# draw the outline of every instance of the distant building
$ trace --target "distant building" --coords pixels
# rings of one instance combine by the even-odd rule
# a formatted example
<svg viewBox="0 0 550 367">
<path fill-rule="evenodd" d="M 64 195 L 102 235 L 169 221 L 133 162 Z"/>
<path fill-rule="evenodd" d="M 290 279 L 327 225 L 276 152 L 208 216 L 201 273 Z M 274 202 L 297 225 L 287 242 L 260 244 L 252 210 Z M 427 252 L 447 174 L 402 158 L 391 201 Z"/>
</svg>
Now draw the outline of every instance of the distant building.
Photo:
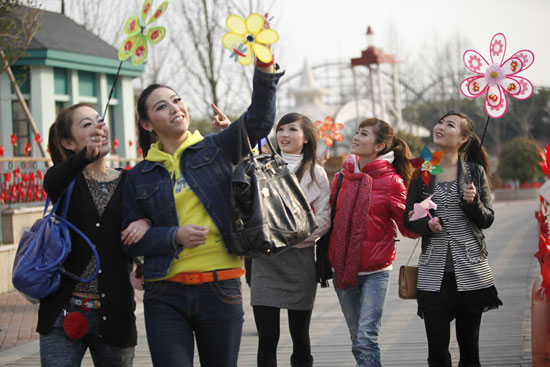
<svg viewBox="0 0 550 367">
<path fill-rule="evenodd" d="M 46 143 L 49 128 L 60 110 L 77 103 L 84 102 L 94 105 L 100 114 L 103 113 L 114 78 L 120 63 L 117 57 L 117 50 L 64 15 L 40 10 L 42 24 L 23 56 L 18 59 L 12 68 L 25 99 L 31 111 L 39 132 Z M 115 90 L 107 111 L 106 119 L 111 131 L 111 142 L 116 138 L 119 143 L 116 154 L 130 158 L 136 156 L 136 144 L 129 148 L 129 140 L 135 141 L 135 112 L 132 79 L 140 76 L 144 69 L 143 65 L 135 66 L 125 61 L 122 66 Z M 11 134 L 17 134 L 18 144 L 15 150 L 15 156 L 23 156 L 25 147 L 27 141 L 33 142 L 34 137 L 20 105 L 11 87 L 7 74 L 3 72 L 0 76 L 0 144 L 7 148 L 11 146 Z M 40 154 L 36 148 L 31 155 L 36 157 Z M 6 157 L 10 155 L 6 149 Z"/>
</svg>

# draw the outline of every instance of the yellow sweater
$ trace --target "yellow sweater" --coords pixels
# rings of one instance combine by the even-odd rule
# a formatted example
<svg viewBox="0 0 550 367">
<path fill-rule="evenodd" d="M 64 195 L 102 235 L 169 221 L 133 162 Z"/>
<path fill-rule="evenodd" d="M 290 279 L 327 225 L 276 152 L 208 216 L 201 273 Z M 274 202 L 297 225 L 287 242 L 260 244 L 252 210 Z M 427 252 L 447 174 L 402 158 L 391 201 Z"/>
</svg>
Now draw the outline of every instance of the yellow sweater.
<svg viewBox="0 0 550 367">
<path fill-rule="evenodd" d="M 169 271 L 166 277 L 157 280 L 167 279 L 181 272 L 202 272 L 220 269 L 239 268 L 243 265 L 238 256 L 228 254 L 217 228 L 200 201 L 182 177 L 179 164 L 182 152 L 187 148 L 203 140 L 200 132 L 196 131 L 183 142 L 173 155 L 163 152 L 160 141 L 152 145 L 145 160 L 162 163 L 170 173 L 174 188 L 174 196 L 179 226 L 192 224 L 209 228 L 209 232 L 205 243 L 192 249 L 186 248 L 181 252 L 179 258 L 172 261 Z"/>
</svg>

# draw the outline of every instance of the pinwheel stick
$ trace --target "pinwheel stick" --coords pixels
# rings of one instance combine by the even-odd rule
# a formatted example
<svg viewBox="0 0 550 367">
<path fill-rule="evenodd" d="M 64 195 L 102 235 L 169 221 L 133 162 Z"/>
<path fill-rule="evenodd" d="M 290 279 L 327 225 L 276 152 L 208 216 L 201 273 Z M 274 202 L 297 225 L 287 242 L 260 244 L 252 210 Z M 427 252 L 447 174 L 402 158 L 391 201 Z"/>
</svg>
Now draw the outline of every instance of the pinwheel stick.
<svg viewBox="0 0 550 367">
<path fill-rule="evenodd" d="M 109 103 L 111 99 L 116 85 L 123 61 L 121 61 L 119 65 L 113 81 L 113 82 L 109 95 L 104 111 L 102 117 L 103 121 L 105 118 L 105 116 L 108 109 Z"/>
<path fill-rule="evenodd" d="M 481 142 L 480 146 L 483 146 L 483 144 L 486 133 L 489 121 L 490 121 L 490 116 L 488 116 L 485 126 L 481 140 Z"/>
</svg>

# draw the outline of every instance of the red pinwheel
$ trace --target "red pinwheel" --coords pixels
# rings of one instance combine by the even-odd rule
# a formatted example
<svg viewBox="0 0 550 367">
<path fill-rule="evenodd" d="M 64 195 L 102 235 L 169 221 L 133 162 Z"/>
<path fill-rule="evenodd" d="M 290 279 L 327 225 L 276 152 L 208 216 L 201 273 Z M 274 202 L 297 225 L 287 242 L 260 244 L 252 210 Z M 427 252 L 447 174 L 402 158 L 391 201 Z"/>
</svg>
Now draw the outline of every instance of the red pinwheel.
<svg viewBox="0 0 550 367">
<path fill-rule="evenodd" d="M 318 130 L 317 139 L 319 140 L 324 138 L 324 142 L 326 146 L 331 147 L 333 144 L 334 140 L 339 141 L 343 141 L 344 137 L 341 133 L 337 132 L 344 128 L 344 125 L 340 123 L 335 123 L 333 117 L 327 116 L 324 122 L 318 121 L 320 120 L 315 121 L 315 125 Z"/>
<path fill-rule="evenodd" d="M 431 176 L 443 172 L 443 170 L 439 164 L 440 160 L 443 155 L 443 152 L 438 152 L 432 153 L 426 145 L 421 152 L 419 158 L 415 158 L 409 160 L 412 166 L 416 169 L 412 176 L 413 179 L 417 178 L 421 176 L 425 184 L 428 185 L 430 180 Z"/>
</svg>

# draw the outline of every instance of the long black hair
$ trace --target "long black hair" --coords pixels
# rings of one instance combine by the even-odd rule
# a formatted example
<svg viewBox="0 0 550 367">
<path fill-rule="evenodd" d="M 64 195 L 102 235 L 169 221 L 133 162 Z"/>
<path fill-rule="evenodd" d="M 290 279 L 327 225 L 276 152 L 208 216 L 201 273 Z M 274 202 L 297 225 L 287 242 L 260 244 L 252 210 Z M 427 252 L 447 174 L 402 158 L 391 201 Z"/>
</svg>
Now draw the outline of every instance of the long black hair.
<svg viewBox="0 0 550 367">
<path fill-rule="evenodd" d="M 316 182 L 315 173 L 315 165 L 317 161 L 316 155 L 317 153 L 317 129 L 311 120 L 311 119 L 306 116 L 299 113 L 288 113 L 280 119 L 276 127 L 276 132 L 278 131 L 279 127 L 288 124 L 299 121 L 305 137 L 307 141 L 303 146 L 302 150 L 303 158 L 296 172 L 296 176 L 300 181 L 304 174 L 305 170 L 309 167 L 311 177 L 314 182 Z M 277 146 L 277 153 L 281 153 L 280 147 Z"/>
<path fill-rule="evenodd" d="M 141 148 L 143 153 L 143 157 L 146 157 L 151 145 L 158 141 L 158 135 L 153 131 L 148 131 L 144 129 L 141 125 L 141 120 L 149 120 L 146 102 L 151 93 L 157 89 L 162 88 L 166 88 L 171 90 L 175 92 L 174 89 L 167 86 L 155 83 L 150 85 L 143 90 L 138 98 L 136 110 L 137 110 L 138 143 Z"/>
<path fill-rule="evenodd" d="M 480 138 L 478 136 L 475 132 L 475 123 L 466 114 L 459 112 L 449 111 L 439 119 L 442 121 L 445 117 L 454 115 L 458 117 L 462 120 L 461 127 L 462 136 L 468 137 L 469 139 L 459 147 L 459 153 L 462 153 L 465 161 L 467 161 L 479 164 L 483 167 L 488 176 L 491 174 L 490 164 L 487 152 L 485 150 L 481 144 Z"/>
</svg>

